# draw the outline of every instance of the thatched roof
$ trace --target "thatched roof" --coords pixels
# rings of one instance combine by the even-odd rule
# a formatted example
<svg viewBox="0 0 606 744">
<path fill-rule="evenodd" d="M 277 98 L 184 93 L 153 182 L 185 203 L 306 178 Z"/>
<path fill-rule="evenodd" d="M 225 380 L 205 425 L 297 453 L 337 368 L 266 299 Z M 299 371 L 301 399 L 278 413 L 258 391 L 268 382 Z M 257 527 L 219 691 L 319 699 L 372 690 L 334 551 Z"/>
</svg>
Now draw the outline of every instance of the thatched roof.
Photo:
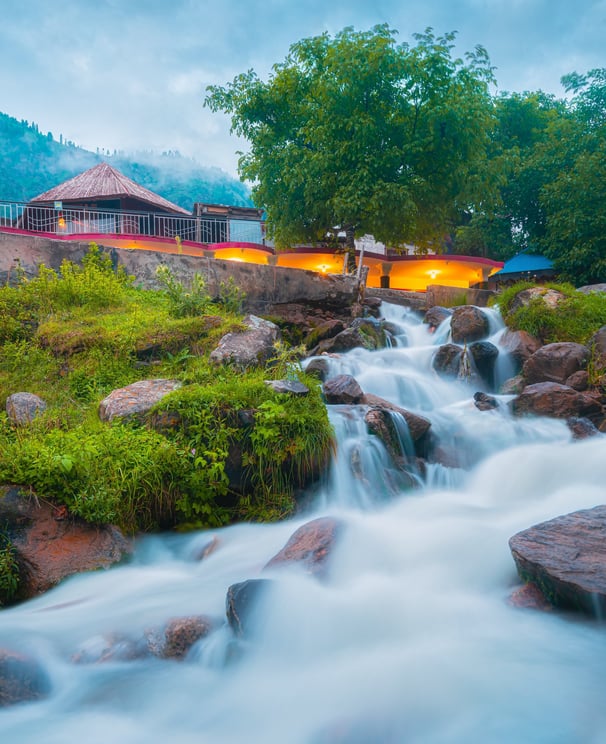
<svg viewBox="0 0 606 744">
<path fill-rule="evenodd" d="M 136 183 L 105 162 L 101 163 L 32 199 L 30 203 L 45 203 L 57 201 L 63 201 L 67 202 L 125 198 L 136 199 L 157 210 L 189 215 L 189 212 Z"/>
</svg>

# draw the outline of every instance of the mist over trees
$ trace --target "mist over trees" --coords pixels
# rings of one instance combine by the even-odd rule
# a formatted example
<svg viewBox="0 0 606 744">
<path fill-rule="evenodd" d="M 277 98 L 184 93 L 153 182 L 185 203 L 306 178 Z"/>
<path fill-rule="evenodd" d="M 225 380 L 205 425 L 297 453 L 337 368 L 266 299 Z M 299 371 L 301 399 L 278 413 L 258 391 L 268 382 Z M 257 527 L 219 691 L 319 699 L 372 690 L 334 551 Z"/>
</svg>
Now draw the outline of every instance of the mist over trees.
<svg viewBox="0 0 606 744">
<path fill-rule="evenodd" d="M 460 59 L 453 57 L 455 33 L 436 37 L 431 29 L 415 36 L 416 45 L 396 44 L 396 32 L 383 25 L 363 33 L 347 28 L 332 37 L 326 34 L 297 42 L 264 82 L 251 69 L 224 86 L 209 86 L 204 104 L 231 115 L 232 131 L 247 139 L 251 148 L 239 158 L 240 175 L 252 183 L 253 200 L 268 211 L 268 225 L 278 245 L 326 241 L 337 232 L 345 233 L 351 247 L 354 237 L 369 233 L 395 248 L 408 242 L 425 249 L 506 259 L 523 249 L 552 257 L 561 277 L 579 285 L 606 279 L 606 68 L 569 74 L 561 80 L 568 97 L 557 98 L 542 91 L 490 94 L 493 72 L 487 52 L 480 46 Z"/>
<path fill-rule="evenodd" d="M 248 187 L 217 168 L 208 168 L 173 151 L 160 154 L 145 151 L 133 153 L 98 151 L 93 153 L 77 146 L 71 141 L 65 141 L 61 134 L 57 142 L 51 132 L 42 133 L 37 124 L 18 120 L 0 112 L 0 200 L 13 201 L 27 201 L 66 180 L 103 161 L 110 163 L 136 182 L 187 209 L 191 209 L 195 201 L 243 206 L 251 205 Z"/>
</svg>

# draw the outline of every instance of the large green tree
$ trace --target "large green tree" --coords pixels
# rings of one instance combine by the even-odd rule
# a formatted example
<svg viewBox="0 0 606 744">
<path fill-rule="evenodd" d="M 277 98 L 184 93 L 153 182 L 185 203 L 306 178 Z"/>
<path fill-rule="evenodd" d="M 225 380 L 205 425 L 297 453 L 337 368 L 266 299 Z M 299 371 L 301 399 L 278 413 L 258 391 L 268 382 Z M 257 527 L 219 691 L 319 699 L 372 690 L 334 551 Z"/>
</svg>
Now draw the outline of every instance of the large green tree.
<svg viewBox="0 0 606 744">
<path fill-rule="evenodd" d="M 606 281 L 606 68 L 592 70 L 584 75 L 573 73 L 561 79 L 567 90 L 573 94 L 570 104 L 571 121 L 563 135 L 561 128 L 552 130 L 550 140 L 537 153 L 538 165 L 552 169 L 553 177 L 543 186 L 540 196 L 541 205 L 545 215 L 545 230 L 540 242 L 544 253 L 554 260 L 555 267 L 562 277 L 577 285 Z"/>
<path fill-rule="evenodd" d="M 262 81 L 252 69 L 225 86 L 210 86 L 204 102 L 209 108 L 231 114 L 232 131 L 249 140 L 250 150 L 240 156 L 240 175 L 253 183 L 253 201 L 267 210 L 269 229 L 278 247 L 302 241 L 318 242 L 339 231 L 346 233 L 348 246 L 352 249 L 354 236 L 368 233 L 395 247 L 409 241 L 419 246 L 438 245 L 450 230 L 459 210 L 477 199 L 481 186 L 478 163 L 483 159 L 493 112 L 488 87 L 493 74 L 486 52 L 480 46 L 460 60 L 452 56 L 454 33 L 436 38 L 430 28 L 415 36 L 416 44 L 397 44 L 394 31 L 383 25 L 362 32 L 346 28 L 332 37 L 326 33 L 294 44 L 284 62 L 275 65 L 267 81 Z"/>
</svg>

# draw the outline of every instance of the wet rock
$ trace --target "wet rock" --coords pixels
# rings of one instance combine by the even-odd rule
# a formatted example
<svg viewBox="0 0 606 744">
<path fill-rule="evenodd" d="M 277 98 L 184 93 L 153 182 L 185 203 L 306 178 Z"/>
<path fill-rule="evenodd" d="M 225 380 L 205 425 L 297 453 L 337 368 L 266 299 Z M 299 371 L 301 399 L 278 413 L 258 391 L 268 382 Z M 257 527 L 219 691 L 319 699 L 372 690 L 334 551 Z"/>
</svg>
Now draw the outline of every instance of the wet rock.
<svg viewBox="0 0 606 744">
<path fill-rule="evenodd" d="M 469 351 L 478 374 L 481 380 L 491 389 L 494 387 L 495 371 L 495 366 L 499 352 L 497 347 L 490 342 L 484 341 L 479 341 L 469 345 Z"/>
<path fill-rule="evenodd" d="M 98 664 L 110 662 L 122 662 L 133 661 L 149 657 L 151 653 L 145 638 L 136 639 L 122 633 L 111 633 L 100 636 L 96 636 L 87 640 L 72 656 L 71 661 L 76 664 Z"/>
<path fill-rule="evenodd" d="M 345 330 L 345 325 L 342 320 L 334 319 L 330 319 L 318 325 L 309 333 L 308 333 L 303 342 L 308 349 L 313 348 L 321 342 L 327 339 L 333 338 L 337 335 Z"/>
<path fill-rule="evenodd" d="M 19 600 L 33 597 L 46 591 L 67 577 L 76 573 L 108 567 L 121 560 L 132 551 L 131 543 L 114 526 L 92 526 L 67 515 L 65 509 L 23 493 L 16 487 L 6 487 L 0 490 L 0 519 L 17 553 L 18 562 L 21 566 L 20 584 L 15 598 Z"/>
<path fill-rule="evenodd" d="M 265 384 L 273 389 L 277 393 L 299 396 L 305 396 L 309 394 L 309 388 L 298 380 L 266 380 Z"/>
<path fill-rule="evenodd" d="M 249 315 L 242 321 L 248 330 L 229 333 L 222 337 L 217 347 L 209 356 L 210 361 L 216 364 L 231 364 L 241 369 L 245 369 L 261 365 L 270 360 L 275 354 L 275 343 L 281 339 L 280 329 L 276 324 L 253 315 Z"/>
<path fill-rule="evenodd" d="M 594 616 L 603 617 L 606 607 L 606 506 L 602 505 L 591 509 L 574 512 L 534 526 L 515 535 L 510 539 L 509 544 L 520 577 L 525 581 L 531 581 L 535 583 L 549 602 L 557 606 L 581 610 Z"/>
<path fill-rule="evenodd" d="M 245 638 L 251 635 L 256 626 L 255 614 L 259 606 L 270 590 L 273 583 L 270 579 L 253 579 L 231 585 L 227 591 L 226 604 L 226 612 L 228 623 L 237 636 Z"/>
<path fill-rule="evenodd" d="M 522 391 L 526 385 L 526 381 L 522 375 L 517 375 L 505 381 L 501 386 L 499 392 L 504 395 L 517 395 L 522 392 Z"/>
<path fill-rule="evenodd" d="M 439 347 L 434 356 L 432 362 L 432 366 L 437 373 L 451 377 L 457 377 L 459 373 L 461 365 L 462 350 L 460 346 L 448 343 Z"/>
<path fill-rule="evenodd" d="M 363 348 L 373 350 L 386 347 L 386 336 L 381 324 L 367 318 L 356 318 L 349 327 L 332 338 L 328 338 L 320 342 L 310 353 L 313 355 L 319 355 L 325 353 L 339 353 L 348 351 L 355 348 Z"/>
<path fill-rule="evenodd" d="M 99 404 L 99 416 L 102 421 L 110 422 L 115 419 L 143 421 L 152 407 L 168 394 L 181 387 L 181 382 L 177 380 L 163 379 L 153 379 L 140 381 L 119 389 L 114 390 Z"/>
<path fill-rule="evenodd" d="M 356 404 L 362 401 L 364 394 L 358 383 L 353 376 L 343 374 L 326 381 L 323 387 L 324 395 L 328 404 Z"/>
<path fill-rule="evenodd" d="M 317 577 L 322 577 L 326 576 L 329 560 L 337 540 L 344 526 L 341 521 L 331 517 L 321 517 L 313 520 L 303 525 L 295 531 L 286 544 L 276 555 L 271 558 L 265 566 L 264 570 L 273 569 L 295 563 L 304 568 L 307 573 Z"/>
<path fill-rule="evenodd" d="M 348 351 L 355 348 L 364 348 L 366 340 L 359 330 L 348 328 L 343 331 L 334 337 L 323 340 L 313 349 L 310 352 L 311 355 L 318 355 L 326 353 L 339 353 Z"/>
<path fill-rule="evenodd" d="M 181 660 L 185 658 L 194 644 L 211 633 L 215 626 L 215 622 L 209 617 L 203 615 L 187 616 L 170 619 L 163 628 L 146 630 L 145 636 L 150 653 L 159 658 Z"/>
<path fill-rule="evenodd" d="M 325 359 L 316 357 L 309 362 L 305 368 L 305 373 L 312 376 L 322 381 L 325 381 L 329 373 L 329 362 Z"/>
<path fill-rule="evenodd" d="M 452 315 L 451 322 L 451 338 L 454 343 L 469 343 L 483 339 L 489 334 L 489 321 L 487 315 L 478 307 L 471 305 L 466 305 L 455 308 Z"/>
<path fill-rule="evenodd" d="M 516 366 L 516 371 L 520 371 L 523 365 L 542 345 L 540 340 L 525 331 L 514 331 L 507 329 L 500 339 L 500 344 L 513 360 Z"/>
<path fill-rule="evenodd" d="M 207 558 L 214 553 L 218 549 L 220 545 L 220 541 L 218 537 L 214 536 L 213 538 L 206 542 L 200 547 L 193 550 L 191 558 L 195 561 L 201 561 Z"/>
<path fill-rule="evenodd" d="M 44 668 L 34 658 L 6 649 L 0 649 L 0 708 L 9 706 L 19 703 L 37 700 L 47 697 L 51 690 L 50 680 Z"/>
<path fill-rule="evenodd" d="M 512 411 L 516 415 L 532 414 L 557 418 L 581 417 L 594 415 L 598 415 L 602 409 L 600 403 L 593 397 L 585 393 L 581 393 L 567 386 L 552 382 L 544 382 L 526 386 L 517 398 L 511 402 Z"/>
<path fill-rule="evenodd" d="M 387 411 L 395 412 L 401 415 L 406 421 L 411 438 L 415 443 L 420 441 L 428 432 L 431 426 L 431 422 L 427 419 L 411 412 L 375 395 L 366 393 L 363 397 L 361 402 L 376 409 Z"/>
<path fill-rule="evenodd" d="M 32 422 L 36 416 L 46 410 L 47 406 L 46 402 L 41 398 L 34 394 L 26 392 L 19 392 L 11 395 L 6 399 L 6 412 L 10 422 L 15 425 L 19 426 L 28 424 Z"/>
<path fill-rule="evenodd" d="M 436 305 L 427 310 L 422 321 L 429 326 L 431 331 L 436 329 L 443 321 L 452 316 L 454 310 Z"/>
<path fill-rule="evenodd" d="M 474 405 L 481 411 L 493 410 L 498 407 L 499 403 L 494 397 L 487 394 L 483 392 L 476 392 L 473 397 L 474 397 Z"/>
<path fill-rule="evenodd" d="M 600 432 L 596 427 L 589 419 L 585 418 L 571 417 L 566 422 L 568 427 L 572 433 L 575 440 L 582 440 L 599 434 Z"/>
<path fill-rule="evenodd" d="M 380 309 L 382 304 L 382 300 L 378 297 L 374 297 L 366 296 L 362 302 L 362 306 L 367 310 L 369 314 L 376 318 L 380 317 Z"/>
<path fill-rule="evenodd" d="M 543 382 L 552 382 L 564 384 L 571 375 L 586 368 L 590 355 L 589 350 L 583 345 L 571 342 L 550 343 L 537 350 L 523 365 L 523 374 L 528 384 Z"/>
<path fill-rule="evenodd" d="M 530 609 L 542 611 L 553 611 L 553 606 L 545 597 L 536 584 L 529 582 L 520 587 L 516 588 L 510 595 L 508 602 L 511 606 L 521 609 Z"/>
</svg>

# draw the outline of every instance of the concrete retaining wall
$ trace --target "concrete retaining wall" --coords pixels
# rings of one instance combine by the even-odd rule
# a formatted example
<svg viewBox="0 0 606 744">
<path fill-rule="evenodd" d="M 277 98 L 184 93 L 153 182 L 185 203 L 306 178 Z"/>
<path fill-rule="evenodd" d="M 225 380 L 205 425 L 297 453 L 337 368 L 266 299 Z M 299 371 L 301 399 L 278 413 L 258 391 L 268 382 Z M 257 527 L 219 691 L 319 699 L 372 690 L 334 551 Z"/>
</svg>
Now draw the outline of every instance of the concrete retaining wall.
<svg viewBox="0 0 606 744">
<path fill-rule="evenodd" d="M 128 274 L 134 276 L 137 284 L 145 288 L 158 288 L 155 271 L 159 264 L 167 265 L 179 281 L 187 285 L 195 271 L 204 276 L 210 295 L 217 294 L 221 284 L 231 277 L 246 295 L 246 309 L 253 312 L 261 312 L 273 305 L 296 303 L 320 306 L 340 312 L 346 311 L 359 298 L 358 282 L 353 276 L 325 275 L 303 270 L 222 260 L 213 258 L 161 253 L 147 250 L 131 250 L 100 246 L 116 262 L 124 267 Z M 63 241 L 25 235 L 0 232 L 0 281 L 4 282 L 15 279 L 18 264 L 28 277 L 36 276 L 40 263 L 58 271 L 64 258 L 79 263 L 88 250 L 89 242 Z"/>
</svg>

